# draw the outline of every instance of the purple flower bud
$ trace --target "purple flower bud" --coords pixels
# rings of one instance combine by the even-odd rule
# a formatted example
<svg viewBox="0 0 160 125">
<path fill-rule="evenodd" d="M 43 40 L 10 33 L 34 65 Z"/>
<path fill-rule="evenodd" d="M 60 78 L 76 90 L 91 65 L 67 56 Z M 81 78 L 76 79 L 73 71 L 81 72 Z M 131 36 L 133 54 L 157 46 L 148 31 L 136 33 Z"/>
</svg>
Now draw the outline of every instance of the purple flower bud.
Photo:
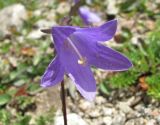
<svg viewBox="0 0 160 125">
<path fill-rule="evenodd" d="M 83 21 L 84 24 L 89 25 L 91 24 L 100 22 L 101 20 L 100 16 L 96 13 L 92 12 L 87 6 L 83 6 L 79 8 L 79 15 Z M 81 0 L 74 0 L 74 2 L 75 4 Z"/>
<path fill-rule="evenodd" d="M 85 24 L 87 25 L 100 22 L 101 20 L 101 19 L 98 14 L 95 13 L 90 11 L 91 10 L 87 7 L 83 6 L 84 7 L 80 7 L 79 10 L 79 14 Z"/>
</svg>

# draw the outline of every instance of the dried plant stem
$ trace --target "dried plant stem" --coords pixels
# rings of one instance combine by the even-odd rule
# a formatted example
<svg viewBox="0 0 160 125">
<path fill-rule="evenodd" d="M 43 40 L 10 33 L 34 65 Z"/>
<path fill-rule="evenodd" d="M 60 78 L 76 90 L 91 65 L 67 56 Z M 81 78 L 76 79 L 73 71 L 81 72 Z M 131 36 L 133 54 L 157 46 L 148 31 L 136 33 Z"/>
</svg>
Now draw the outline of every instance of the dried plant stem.
<svg viewBox="0 0 160 125">
<path fill-rule="evenodd" d="M 71 25 L 71 22 L 72 18 L 71 17 L 75 15 L 77 13 L 80 6 L 85 4 L 85 0 L 81 0 L 78 2 L 73 6 L 72 6 L 68 15 L 68 16 L 63 17 L 60 21 L 60 25 L 65 25 L 63 26 L 67 25 Z M 51 34 L 52 33 L 51 30 L 52 32 L 51 28 L 47 29 L 41 29 L 41 32 L 48 34 Z"/>
<path fill-rule="evenodd" d="M 64 125 L 67 125 L 67 119 L 66 106 L 66 96 L 65 98 L 66 94 L 65 93 L 64 80 L 61 82 L 61 97 L 62 105 L 63 117 L 64 121 Z"/>
</svg>

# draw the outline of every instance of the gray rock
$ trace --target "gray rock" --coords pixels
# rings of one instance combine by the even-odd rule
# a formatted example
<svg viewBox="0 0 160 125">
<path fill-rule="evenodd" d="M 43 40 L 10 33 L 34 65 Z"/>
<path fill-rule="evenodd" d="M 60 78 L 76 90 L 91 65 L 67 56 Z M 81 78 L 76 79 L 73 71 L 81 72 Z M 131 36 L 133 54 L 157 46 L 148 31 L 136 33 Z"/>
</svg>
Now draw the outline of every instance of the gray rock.
<svg viewBox="0 0 160 125">
<path fill-rule="evenodd" d="M 125 113 L 133 112 L 132 111 L 132 110 L 128 104 L 127 102 L 119 102 L 117 105 L 118 108 Z"/>
<path fill-rule="evenodd" d="M 156 118 L 157 121 L 160 125 L 160 116 L 159 114 Z"/>
<path fill-rule="evenodd" d="M 146 125 L 147 122 L 148 121 L 143 118 L 134 118 L 136 119 L 132 119 L 126 122 L 125 125 Z"/>
<path fill-rule="evenodd" d="M 79 106 L 80 110 L 82 110 L 84 112 L 90 110 L 92 109 L 90 108 L 94 108 L 94 104 L 91 102 L 85 100 L 81 100 Z"/>
<path fill-rule="evenodd" d="M 156 0 L 156 3 L 160 3 L 160 0 Z"/>
<path fill-rule="evenodd" d="M 43 33 L 39 30 L 42 29 L 49 28 L 56 25 L 57 24 L 53 21 L 49 21 L 42 19 L 38 21 L 35 23 L 35 26 L 38 28 L 32 31 L 28 34 L 27 38 L 32 39 L 39 39 L 45 35 L 47 35 Z"/>
<path fill-rule="evenodd" d="M 106 116 L 111 116 L 115 109 L 106 107 L 103 107 L 102 110 L 103 115 Z"/>
<path fill-rule="evenodd" d="M 102 122 L 103 120 L 103 124 L 108 125 L 112 125 L 112 118 L 107 116 L 108 117 L 103 117 L 103 118 Z"/>
<path fill-rule="evenodd" d="M 97 96 L 95 100 L 95 103 L 98 105 L 100 105 L 106 102 L 106 99 L 105 98 L 101 96 Z"/>
<path fill-rule="evenodd" d="M 118 12 L 119 11 L 117 5 L 116 7 L 116 2 L 118 1 L 114 0 L 111 0 L 113 1 L 108 0 L 108 2 L 107 6 L 108 4 L 107 9 L 107 13 L 110 14 L 116 15 Z"/>
<path fill-rule="evenodd" d="M 93 119 L 88 122 L 89 125 L 103 125 L 104 124 L 101 118 L 95 118 L 97 119 Z"/>
<path fill-rule="evenodd" d="M 44 8 L 50 6 L 48 5 L 53 5 L 54 1 L 55 0 L 37 0 L 39 7 L 40 8 Z"/>
<path fill-rule="evenodd" d="M 101 116 L 101 114 L 99 110 L 97 109 L 95 110 L 91 110 L 89 116 L 92 118 L 96 118 Z"/>
<path fill-rule="evenodd" d="M 146 125 L 156 125 L 156 120 L 152 119 L 148 121 Z"/>
<path fill-rule="evenodd" d="M 135 123 L 134 119 L 128 121 L 124 124 L 127 125 L 135 125 Z"/>
<path fill-rule="evenodd" d="M 145 113 L 145 109 L 144 105 L 140 103 L 141 104 L 136 105 L 134 108 L 135 110 L 139 112 L 144 114 Z"/>
<path fill-rule="evenodd" d="M 38 9 L 34 11 L 33 12 L 33 16 L 39 16 L 43 15 L 43 13 L 42 9 Z"/>
<path fill-rule="evenodd" d="M 44 20 L 46 19 L 42 19 L 38 21 L 37 21 L 35 25 L 36 27 L 41 28 L 49 28 L 56 25 L 56 22 L 52 21 Z"/>
<path fill-rule="evenodd" d="M 20 30 L 23 24 L 24 20 L 28 19 L 27 18 L 27 12 L 25 8 L 22 4 L 16 4 L 9 6 L 5 8 L 0 11 L 0 17 L 1 17 L 0 21 L 1 27 L 0 31 L 3 36 L 8 35 L 6 34 L 10 34 L 12 28 L 14 28 L 18 31 Z"/>
<path fill-rule="evenodd" d="M 132 105 L 136 98 L 134 97 L 136 96 L 134 96 L 130 97 L 127 101 L 127 102 L 129 106 Z"/>
<path fill-rule="evenodd" d="M 53 10 L 48 11 L 43 15 L 45 15 L 47 20 L 54 21 L 52 20 L 56 21 L 57 17 L 56 10 L 52 9 Z"/>
<path fill-rule="evenodd" d="M 58 11 L 56 12 L 60 14 L 64 14 L 68 12 L 69 12 L 70 8 L 70 7 L 69 3 L 65 2 L 61 2 L 60 4 L 59 2 L 59 5 L 56 11 Z"/>
<path fill-rule="evenodd" d="M 126 117 L 124 113 L 120 112 L 121 113 L 116 114 L 112 117 L 115 117 L 112 119 L 113 121 L 112 125 L 124 125 L 126 120 Z"/>
<path fill-rule="evenodd" d="M 27 38 L 32 39 L 39 39 L 43 36 L 46 35 L 39 30 L 41 29 L 37 30 L 34 30 L 29 33 L 27 37 Z"/>
<path fill-rule="evenodd" d="M 152 113 L 153 109 L 149 108 L 144 108 L 144 114 L 149 115 Z"/>
<path fill-rule="evenodd" d="M 141 113 L 134 111 L 129 113 L 126 115 L 127 120 L 128 119 L 131 119 L 140 117 L 141 115 Z"/>
<path fill-rule="evenodd" d="M 73 114 L 69 114 L 67 115 L 68 125 L 87 125 L 87 124 L 79 115 L 72 113 Z M 55 119 L 55 121 L 53 125 L 64 125 L 63 120 L 63 116 L 56 116 Z"/>
</svg>

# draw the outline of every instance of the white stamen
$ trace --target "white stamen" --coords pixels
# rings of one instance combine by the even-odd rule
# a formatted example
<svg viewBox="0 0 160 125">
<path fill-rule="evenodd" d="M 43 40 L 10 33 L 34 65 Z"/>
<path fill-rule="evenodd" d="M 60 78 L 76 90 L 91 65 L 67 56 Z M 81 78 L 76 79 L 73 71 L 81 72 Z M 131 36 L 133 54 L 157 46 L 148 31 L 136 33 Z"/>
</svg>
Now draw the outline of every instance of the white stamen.
<svg viewBox="0 0 160 125">
<path fill-rule="evenodd" d="M 86 59 L 84 58 L 82 58 L 78 60 L 78 64 L 83 65 L 87 64 L 86 63 Z"/>
<path fill-rule="evenodd" d="M 78 64 L 82 65 L 86 64 L 86 58 L 85 58 L 82 56 L 77 48 L 71 40 L 70 38 L 67 38 L 68 43 L 69 43 L 74 50 L 78 56 L 79 57 Z"/>
</svg>

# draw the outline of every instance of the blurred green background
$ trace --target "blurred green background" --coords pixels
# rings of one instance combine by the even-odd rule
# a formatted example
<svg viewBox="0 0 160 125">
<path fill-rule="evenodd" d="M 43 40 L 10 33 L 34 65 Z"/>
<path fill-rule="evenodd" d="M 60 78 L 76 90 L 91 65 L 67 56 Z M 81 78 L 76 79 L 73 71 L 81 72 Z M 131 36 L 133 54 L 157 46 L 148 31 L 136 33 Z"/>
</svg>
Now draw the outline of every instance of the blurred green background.
<svg viewBox="0 0 160 125">
<path fill-rule="evenodd" d="M 40 125 L 46 125 L 52 123 L 56 108 L 51 105 L 49 111 L 45 111 L 43 115 L 34 115 L 39 104 L 37 98 L 39 98 L 39 94 L 44 91 L 40 86 L 40 79 L 46 68 L 54 56 L 54 51 L 50 36 L 44 34 L 39 31 L 42 28 L 46 28 L 59 24 L 59 19 L 68 13 L 71 4 L 69 4 L 64 0 L 0 0 L 0 78 L 0 125 L 27 125 L 31 124 Z M 104 74 L 98 70 L 94 70 L 97 80 L 98 91 L 104 95 L 109 95 L 113 89 L 120 89 L 132 87 L 138 88 L 152 98 L 160 99 L 160 2 L 157 0 L 119 0 L 115 1 L 109 0 L 94 0 L 85 4 L 94 11 L 98 12 L 102 18 L 102 22 L 116 18 L 117 18 L 119 22 L 117 34 L 109 45 L 110 46 L 125 54 L 134 63 L 134 67 L 128 71 L 116 73 L 110 72 L 102 78 L 98 73 Z M 73 19 L 72 24 L 82 26 L 82 21 L 77 14 Z M 55 96 L 60 96 L 57 92 Z M 42 97 L 39 99 L 43 99 L 43 95 Z"/>
</svg>

